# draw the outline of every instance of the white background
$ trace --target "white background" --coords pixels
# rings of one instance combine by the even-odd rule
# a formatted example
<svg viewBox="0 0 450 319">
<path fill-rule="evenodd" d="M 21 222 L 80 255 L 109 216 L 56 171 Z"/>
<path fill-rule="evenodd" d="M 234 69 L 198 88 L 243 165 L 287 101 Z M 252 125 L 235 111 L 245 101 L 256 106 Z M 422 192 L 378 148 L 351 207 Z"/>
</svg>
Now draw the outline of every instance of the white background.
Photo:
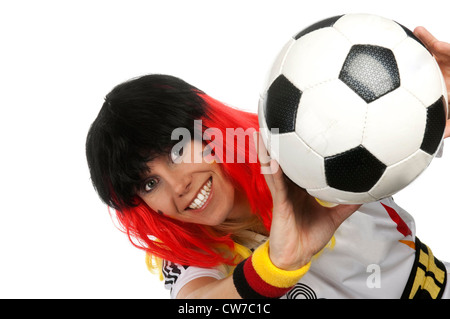
<svg viewBox="0 0 450 319">
<path fill-rule="evenodd" d="M 334 15 L 353 12 L 375 13 L 395 20 L 410 28 L 423 24 L 440 39 L 450 41 L 447 1 L 385 1 L 320 1 L 255 1 L 239 0 L 217 1 L 135 1 L 94 1 L 16 1 L 1 1 L 0 8 L 0 147 L 0 298 L 168 298 L 168 293 L 156 276 L 147 271 L 144 261 L 144 253 L 131 245 L 126 236 L 116 228 L 105 206 L 100 202 L 89 180 L 84 148 L 86 133 L 101 107 L 103 98 L 113 86 L 132 77 L 148 73 L 165 73 L 179 76 L 212 96 L 235 106 L 256 112 L 259 91 L 266 73 L 275 55 L 288 38 L 315 21 Z M 406 189 L 396 196 L 396 200 L 416 218 L 418 235 L 442 259 L 450 261 L 449 237 L 450 217 L 448 182 L 450 178 L 450 145 L 442 158 L 434 160 L 428 170 Z"/>
</svg>

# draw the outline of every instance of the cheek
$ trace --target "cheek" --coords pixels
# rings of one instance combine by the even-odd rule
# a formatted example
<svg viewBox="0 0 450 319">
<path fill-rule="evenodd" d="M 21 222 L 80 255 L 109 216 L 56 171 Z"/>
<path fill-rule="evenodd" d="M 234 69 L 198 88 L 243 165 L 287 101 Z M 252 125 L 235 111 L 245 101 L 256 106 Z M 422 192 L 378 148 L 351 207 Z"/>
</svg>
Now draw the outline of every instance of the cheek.
<svg viewBox="0 0 450 319">
<path fill-rule="evenodd" d="M 221 200 L 224 206 L 225 206 L 230 209 L 234 206 L 235 189 L 232 183 L 226 179 L 221 181 L 220 185 L 217 185 L 216 191 L 220 194 Z"/>
<path fill-rule="evenodd" d="M 141 199 L 147 206 L 158 214 L 167 216 L 170 215 L 170 210 L 169 203 L 164 201 L 164 196 L 160 198 L 157 196 L 140 196 Z M 160 199 L 162 198 L 163 200 Z"/>
</svg>

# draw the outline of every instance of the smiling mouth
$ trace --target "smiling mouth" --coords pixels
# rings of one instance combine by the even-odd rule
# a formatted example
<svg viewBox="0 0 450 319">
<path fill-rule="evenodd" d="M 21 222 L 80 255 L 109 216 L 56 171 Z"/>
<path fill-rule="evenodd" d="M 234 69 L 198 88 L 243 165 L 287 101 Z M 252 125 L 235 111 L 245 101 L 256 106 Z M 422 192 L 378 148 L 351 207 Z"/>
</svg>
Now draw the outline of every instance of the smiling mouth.
<svg viewBox="0 0 450 319">
<path fill-rule="evenodd" d="M 212 179 L 212 177 L 208 179 L 208 180 L 202 187 L 194 199 L 187 208 L 188 209 L 197 210 L 195 209 L 200 209 L 204 206 L 208 199 L 211 193 Z"/>
</svg>

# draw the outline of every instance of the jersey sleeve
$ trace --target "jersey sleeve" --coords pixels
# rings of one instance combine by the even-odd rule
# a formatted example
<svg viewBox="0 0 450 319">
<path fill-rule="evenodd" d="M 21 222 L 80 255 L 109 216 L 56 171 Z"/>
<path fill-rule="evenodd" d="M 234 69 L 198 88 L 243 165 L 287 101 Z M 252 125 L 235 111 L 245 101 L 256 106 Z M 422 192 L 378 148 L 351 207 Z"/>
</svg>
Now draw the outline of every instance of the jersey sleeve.
<svg viewBox="0 0 450 319">
<path fill-rule="evenodd" d="M 170 295 L 172 299 L 175 299 L 182 287 L 192 280 L 202 277 L 212 277 L 219 280 L 225 278 L 227 275 L 226 270 L 221 267 L 213 268 L 204 268 L 192 266 L 185 266 L 181 265 L 168 261 L 164 261 L 162 271 L 164 278 L 164 284 L 166 289 L 170 290 Z"/>
</svg>

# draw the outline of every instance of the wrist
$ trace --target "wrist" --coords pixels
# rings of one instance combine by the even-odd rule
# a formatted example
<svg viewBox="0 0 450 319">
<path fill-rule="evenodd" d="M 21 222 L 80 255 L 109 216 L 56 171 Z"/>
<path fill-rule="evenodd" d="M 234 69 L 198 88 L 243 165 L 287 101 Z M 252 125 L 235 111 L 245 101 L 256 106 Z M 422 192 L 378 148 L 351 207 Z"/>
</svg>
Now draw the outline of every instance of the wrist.
<svg viewBox="0 0 450 319">
<path fill-rule="evenodd" d="M 269 251 L 269 241 L 266 241 L 265 243 L 257 248 L 253 254 L 253 264 L 256 270 L 259 274 L 273 285 L 281 287 L 289 287 L 289 285 L 295 285 L 300 278 L 309 270 L 311 257 L 295 264 L 284 264 L 282 263 L 274 264 L 270 258 Z"/>
<path fill-rule="evenodd" d="M 272 261 L 272 257 L 271 259 L 269 255 L 270 260 L 271 260 L 273 265 L 277 268 L 281 270 L 290 271 L 294 271 L 299 269 L 303 267 L 308 264 L 311 260 L 313 258 L 306 258 L 299 261 L 294 262 L 282 261 Z"/>
<path fill-rule="evenodd" d="M 308 271 L 311 263 L 309 262 L 304 266 L 299 269 L 293 270 L 287 270 L 281 269 L 274 265 L 271 261 L 268 253 L 269 243 L 267 242 L 255 250 L 252 256 L 237 265 L 233 273 L 233 281 L 237 291 L 242 298 L 279 298 L 288 292 Z"/>
<path fill-rule="evenodd" d="M 283 255 L 278 256 L 279 254 L 268 245 L 267 247 L 270 260 L 274 266 L 280 269 L 289 271 L 293 271 L 301 268 L 310 262 L 313 256 L 303 256 L 300 258 L 291 258 L 297 253 L 288 254 L 284 253 Z"/>
</svg>

